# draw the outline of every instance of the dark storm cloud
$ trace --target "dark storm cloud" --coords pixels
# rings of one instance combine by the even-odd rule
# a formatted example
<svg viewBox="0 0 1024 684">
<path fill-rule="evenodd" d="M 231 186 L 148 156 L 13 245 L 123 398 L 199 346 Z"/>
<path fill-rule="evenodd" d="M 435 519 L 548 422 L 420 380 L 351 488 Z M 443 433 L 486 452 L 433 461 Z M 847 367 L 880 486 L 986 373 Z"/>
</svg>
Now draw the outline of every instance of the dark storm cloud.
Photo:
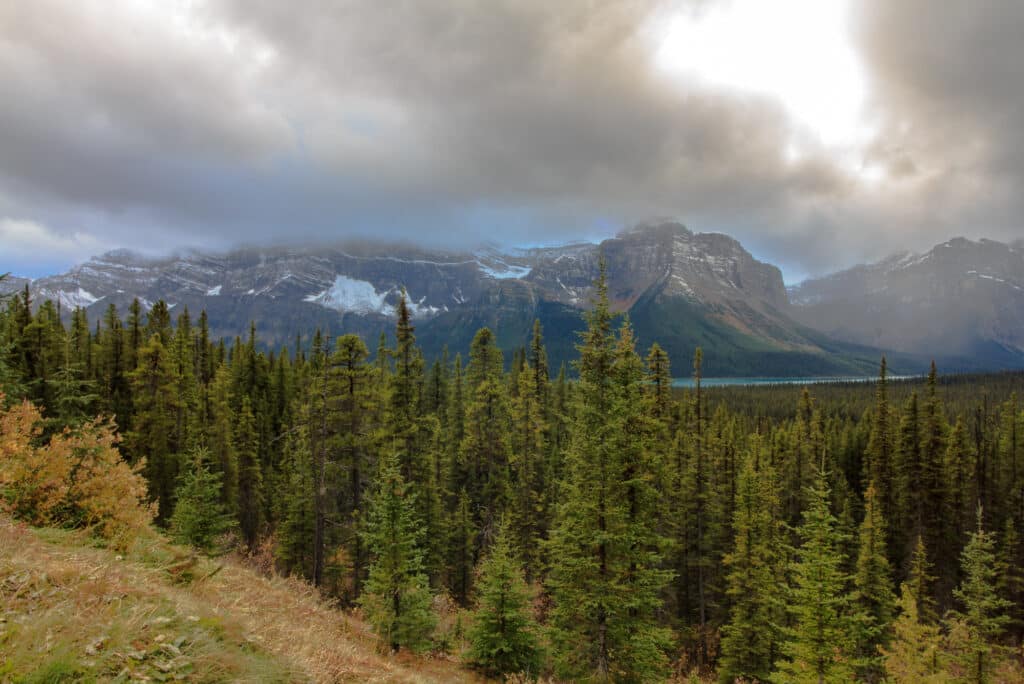
<svg viewBox="0 0 1024 684">
<path fill-rule="evenodd" d="M 808 147 L 797 162 L 784 157 L 794 124 L 773 100 L 686 83 L 653 67 L 658 34 L 674 5 L 656 0 L 609 3 L 457 0 L 433 2 L 215 0 L 209 3 L 93 4 L 41 1 L 0 5 L 0 219 L 26 245 L 53 239 L 71 257 L 95 244 L 157 248 L 369 234 L 452 244 L 490 240 L 546 242 L 596 234 L 655 215 L 677 215 L 696 229 L 725 231 L 795 272 L 816 272 L 902 247 L 923 247 L 958 233 L 1018 238 L 1021 89 L 1010 82 L 1023 55 L 1017 2 L 937 13 L 929 3 L 858 3 L 857 41 L 868 71 L 877 134 L 863 160 L 887 169 L 887 179 L 866 187 L 825 147 Z M 28 261 L 30 247 L 10 250 Z M 18 266 L 0 257 L 0 271 Z"/>
</svg>

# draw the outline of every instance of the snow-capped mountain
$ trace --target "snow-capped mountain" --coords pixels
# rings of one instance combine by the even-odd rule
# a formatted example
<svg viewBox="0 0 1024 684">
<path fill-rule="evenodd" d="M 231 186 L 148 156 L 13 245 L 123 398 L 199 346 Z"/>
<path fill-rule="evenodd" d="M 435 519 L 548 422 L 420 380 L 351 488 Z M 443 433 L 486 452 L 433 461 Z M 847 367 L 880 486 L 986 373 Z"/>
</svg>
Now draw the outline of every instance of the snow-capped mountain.
<svg viewBox="0 0 1024 684">
<path fill-rule="evenodd" d="M 1008 244 L 984 239 L 976 241 L 956 237 L 922 254 L 900 253 L 874 264 L 863 265 L 822 278 L 809 280 L 789 290 L 795 317 L 807 325 L 844 341 L 912 353 L 942 356 L 978 356 L 999 361 L 999 365 L 1020 365 L 1024 354 L 1024 244 Z"/>
<path fill-rule="evenodd" d="M 250 319 L 257 322 L 262 339 L 275 347 L 319 327 L 332 335 L 354 331 L 370 339 L 390 328 L 403 291 L 418 328 L 417 335 L 429 356 L 445 346 L 464 351 L 477 327 L 493 327 L 507 349 L 525 343 L 534 317 L 544 324 L 553 361 L 573 358 L 577 332 L 582 326 L 581 309 L 589 304 L 603 253 L 614 308 L 629 312 L 642 346 L 657 340 L 684 369 L 695 345 L 705 345 L 707 372 L 750 374 L 759 369 L 773 373 L 851 370 L 848 361 L 829 357 L 827 341 L 792 320 L 781 274 L 776 267 L 757 261 L 736 241 L 726 235 L 694 233 L 676 222 L 641 225 L 602 242 L 519 249 L 484 248 L 465 252 L 446 252 L 393 244 L 353 242 L 327 247 L 240 249 L 222 254 L 190 252 L 154 259 L 119 250 L 92 259 L 66 273 L 33 281 L 30 288 L 35 301 L 54 300 L 67 315 L 74 307 L 83 307 L 94 321 L 112 304 L 123 314 L 136 297 L 145 308 L 162 298 L 175 312 L 207 310 L 213 335 L 232 336 L 246 332 Z M 769 364 L 760 359 L 766 354 L 775 355 Z"/>
</svg>

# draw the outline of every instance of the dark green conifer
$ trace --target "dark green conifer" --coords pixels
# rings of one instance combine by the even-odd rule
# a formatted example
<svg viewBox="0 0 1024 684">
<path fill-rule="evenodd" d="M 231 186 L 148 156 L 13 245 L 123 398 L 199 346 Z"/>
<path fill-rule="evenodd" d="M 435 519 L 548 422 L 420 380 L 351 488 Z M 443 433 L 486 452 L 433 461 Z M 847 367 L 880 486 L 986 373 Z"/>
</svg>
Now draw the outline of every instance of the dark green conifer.
<svg viewBox="0 0 1024 684">
<path fill-rule="evenodd" d="M 532 615 L 531 595 L 524 578 L 522 566 L 512 546 L 513 533 L 507 524 L 501 524 L 495 540 L 480 567 L 477 592 L 478 600 L 469 634 L 470 647 L 466 659 L 469 665 L 490 677 L 503 678 L 517 673 L 534 679 L 539 672 L 541 655 L 538 634 L 538 627 Z"/>
<path fill-rule="evenodd" d="M 382 644 L 392 652 L 404 647 L 414 651 L 421 651 L 428 647 L 436 619 L 432 611 L 428 580 L 423 568 L 423 526 L 417 518 L 415 496 L 402 476 L 397 459 L 386 451 L 380 461 L 375 485 L 368 509 L 366 524 L 362 532 L 371 556 L 369 575 L 359 601 Z"/>
<path fill-rule="evenodd" d="M 176 503 L 169 524 L 171 535 L 177 542 L 190 545 L 208 553 L 216 550 L 218 539 L 230 530 L 234 523 L 232 516 L 225 510 L 221 498 L 221 477 L 219 472 L 211 471 L 209 465 L 210 457 L 206 448 L 198 447 L 186 456 L 188 464 L 180 479 L 176 494 Z"/>
<path fill-rule="evenodd" d="M 824 469 L 819 469 L 815 477 L 815 483 L 808 493 L 808 506 L 797 534 L 802 542 L 791 570 L 793 581 L 788 606 L 793 625 L 786 630 L 786 639 L 782 646 L 783 658 L 777 662 L 771 681 L 788 684 L 807 682 L 848 682 L 854 680 L 854 662 L 855 640 L 849 612 L 850 598 L 846 591 L 848 577 L 842 572 L 843 558 L 837 548 L 842 542 L 837 531 L 837 520 L 830 510 L 830 491 Z"/>
</svg>

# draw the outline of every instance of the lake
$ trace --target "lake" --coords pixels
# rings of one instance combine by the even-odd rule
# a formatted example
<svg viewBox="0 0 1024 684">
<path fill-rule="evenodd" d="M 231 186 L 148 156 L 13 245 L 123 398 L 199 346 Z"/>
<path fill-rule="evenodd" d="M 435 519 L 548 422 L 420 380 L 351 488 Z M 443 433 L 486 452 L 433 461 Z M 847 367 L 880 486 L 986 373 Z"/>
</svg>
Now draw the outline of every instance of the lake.
<svg viewBox="0 0 1024 684">
<path fill-rule="evenodd" d="M 738 377 L 716 378 L 702 378 L 702 387 L 745 386 L 772 385 L 797 385 L 831 383 L 854 383 L 873 382 L 877 380 L 877 376 L 819 376 L 817 377 Z M 675 378 L 672 382 L 672 387 L 683 388 L 694 388 L 694 382 L 692 378 Z M 890 375 L 887 379 L 891 381 L 909 379 L 920 376 L 906 375 Z"/>
</svg>

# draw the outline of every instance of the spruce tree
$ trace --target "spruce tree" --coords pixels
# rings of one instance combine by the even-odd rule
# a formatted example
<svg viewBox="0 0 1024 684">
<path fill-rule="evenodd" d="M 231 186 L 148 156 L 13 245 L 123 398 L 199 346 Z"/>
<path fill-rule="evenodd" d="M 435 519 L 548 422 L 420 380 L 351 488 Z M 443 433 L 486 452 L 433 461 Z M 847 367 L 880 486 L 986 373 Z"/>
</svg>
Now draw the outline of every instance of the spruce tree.
<svg viewBox="0 0 1024 684">
<path fill-rule="evenodd" d="M 886 555 L 887 525 L 881 510 L 881 502 L 874 484 L 870 482 L 865 497 L 865 511 L 859 534 L 860 544 L 854 579 L 855 592 L 854 599 L 857 609 L 856 637 L 859 677 L 865 681 L 877 682 L 882 679 L 883 669 L 879 648 L 887 644 L 890 636 L 895 600 L 891 585 L 891 571 Z"/>
<path fill-rule="evenodd" d="M 414 651 L 421 651 L 428 647 L 436 619 L 432 611 L 428 580 L 423 568 L 423 525 L 417 518 L 415 496 L 401 474 L 397 458 L 391 452 L 385 452 L 381 459 L 363 533 L 371 558 L 368 578 L 359 601 L 382 644 L 392 652 L 404 647 Z"/>
<path fill-rule="evenodd" d="M 890 645 L 882 648 L 882 656 L 886 675 L 894 682 L 911 682 L 923 684 L 939 684 L 953 681 L 952 677 L 945 671 L 945 666 L 941 632 L 938 626 L 921 620 L 918 611 L 918 600 L 909 586 L 905 583 L 901 588 L 899 603 L 900 616 L 894 621 L 894 635 Z"/>
<path fill-rule="evenodd" d="M 1011 604 L 996 591 L 997 569 L 995 550 L 995 541 L 992 535 L 984 530 L 982 510 L 979 505 L 976 515 L 976 527 L 961 555 L 961 563 L 964 580 L 953 593 L 961 609 L 952 613 L 948 625 L 955 657 L 964 680 L 980 684 L 990 681 L 995 666 L 1001 658 L 1002 650 L 998 642 L 1010 620 L 1006 613 Z"/>
<path fill-rule="evenodd" d="M 876 392 L 876 401 L 872 416 L 871 430 L 865 455 L 866 461 L 866 479 L 873 484 L 876 490 L 881 516 L 887 521 L 892 521 L 898 531 L 902 529 L 897 509 L 895 484 L 896 478 L 894 439 L 892 427 L 892 419 L 888 395 L 887 362 L 883 355 L 881 362 Z M 899 559 L 902 550 L 894 535 L 890 535 L 887 554 L 890 559 Z"/>
<path fill-rule="evenodd" d="M 779 660 L 771 681 L 788 684 L 807 682 L 848 682 L 854 679 L 853 657 L 855 642 L 849 612 L 850 598 L 846 592 L 848 578 L 842 571 L 844 559 L 836 547 L 843 542 L 836 529 L 838 521 L 830 510 L 830 493 L 825 472 L 823 467 L 817 471 L 814 485 L 808 492 L 808 506 L 797 534 L 802 542 L 791 570 L 793 581 L 788 606 L 792 619 L 792 626 L 786 630 L 786 641 L 782 644 L 783 659 Z"/>
<path fill-rule="evenodd" d="M 170 356 L 164 346 L 159 335 L 153 335 L 147 344 L 139 350 L 137 369 L 130 374 L 135 413 L 132 422 L 133 429 L 126 437 L 127 450 L 133 460 L 145 459 L 145 473 L 149 486 L 150 495 L 158 502 L 158 522 L 166 522 L 173 510 L 173 497 L 180 466 L 180 443 L 177 432 L 177 417 L 181 402 L 176 390 L 176 379 Z"/>
<path fill-rule="evenodd" d="M 502 375 L 502 354 L 489 328 L 481 328 L 474 337 L 466 377 L 468 396 L 465 417 L 464 438 L 460 446 L 459 485 L 465 487 L 478 508 L 477 524 L 483 529 L 494 525 L 511 503 L 512 490 L 511 475 L 512 450 L 511 445 L 511 417 L 508 395 Z"/>
<path fill-rule="evenodd" d="M 924 508 L 922 491 L 925 486 L 921 449 L 921 424 L 918 395 L 914 390 L 904 406 L 900 421 L 896 453 L 896 472 L 898 488 L 898 506 L 904 526 L 911 532 L 905 552 L 905 556 L 910 554 L 913 549 L 908 546 L 924 533 L 929 512 Z"/>
<path fill-rule="evenodd" d="M 926 390 L 921 418 L 921 447 L 920 451 L 922 484 L 918 497 L 923 530 L 921 535 L 939 581 L 938 592 L 947 598 L 954 584 L 954 578 L 957 570 L 955 560 L 960 549 L 950 521 L 945 460 L 947 434 L 948 429 L 943 401 L 938 392 L 937 366 L 932 362 L 926 385 Z M 919 603 L 923 597 L 917 596 Z"/>
<path fill-rule="evenodd" d="M 478 600 L 469 634 L 470 647 L 466 659 L 470 666 L 482 672 L 488 677 L 501 678 L 520 673 L 528 677 L 536 677 L 540 666 L 540 649 L 537 625 L 532 614 L 531 597 L 518 556 L 513 550 L 512 542 L 513 534 L 509 526 L 503 522 L 487 556 L 479 567 Z"/>
<path fill-rule="evenodd" d="M 907 583 L 909 591 L 916 601 L 916 611 L 921 621 L 928 623 L 933 623 L 937 620 L 936 603 L 933 595 L 935 578 L 931 573 L 931 566 L 923 539 L 919 535 L 911 559 Z"/>
<path fill-rule="evenodd" d="M 215 372 L 213 381 L 207 393 L 209 408 L 209 417 L 206 429 L 205 442 L 211 453 L 211 469 L 221 473 L 222 489 L 221 496 L 224 503 L 230 510 L 234 510 L 237 504 L 238 470 L 238 463 L 233 432 L 234 411 L 232 407 L 230 370 L 226 364 L 219 367 Z"/>
<path fill-rule="evenodd" d="M 557 519 L 549 547 L 552 565 L 546 584 L 554 602 L 550 615 L 550 634 L 557 653 L 557 670 L 562 677 L 622 681 L 658 679 L 667 669 L 667 632 L 657 625 L 655 616 L 668 575 L 658 568 L 657 541 L 653 534 L 654 517 L 647 507 L 650 500 L 649 490 L 638 481 L 648 476 L 640 469 L 629 475 L 629 469 L 636 467 L 635 457 L 623 458 L 620 439 L 643 406 L 626 404 L 630 384 L 615 383 L 616 348 L 603 262 L 594 307 L 587 315 L 588 329 L 582 334 L 573 425 Z M 631 492 L 640 508 L 631 512 Z"/>
<path fill-rule="evenodd" d="M 101 334 L 98 366 L 99 384 L 110 411 L 114 416 L 118 426 L 123 434 L 130 430 L 131 399 L 128 375 L 124 330 L 115 305 L 110 304 L 104 316 L 104 326 Z"/>
<path fill-rule="evenodd" d="M 650 348 L 647 356 L 646 363 L 649 385 L 650 409 L 652 418 L 667 423 L 671 417 L 671 401 L 672 383 L 669 355 L 655 342 Z"/>
<path fill-rule="evenodd" d="M 774 474 L 760 437 L 754 435 L 739 476 L 736 507 L 733 516 L 734 541 L 732 551 L 723 558 L 726 569 L 726 595 L 730 602 L 729 621 L 722 628 L 719 680 L 725 684 L 737 681 L 766 681 L 771 674 L 780 645 L 783 604 L 778 595 L 779 565 L 784 558 L 779 546 L 783 538 L 781 523 L 776 517 L 779 505 Z"/>
<path fill-rule="evenodd" d="M 998 447 L 999 473 L 998 471 L 1000 497 L 1005 515 L 1016 520 L 1016 525 L 1024 521 L 1024 413 L 1020 409 L 1017 394 L 1013 393 L 1001 408 Z"/>
<path fill-rule="evenodd" d="M 275 556 L 287 574 L 295 573 L 312 580 L 314 572 L 315 506 L 315 485 L 312 468 L 313 464 L 308 435 L 307 406 L 303 406 L 298 412 L 296 425 L 288 436 L 285 449 L 282 473 L 275 499 L 278 510 Z"/>
<path fill-rule="evenodd" d="M 528 366 L 527 371 L 519 375 L 517 392 L 512 401 L 512 417 L 513 429 L 511 434 L 514 508 L 512 520 L 518 548 L 524 549 L 523 556 L 528 579 L 540 573 L 541 563 L 540 545 L 536 541 L 546 538 L 548 525 L 548 512 L 545 481 L 545 459 L 548 447 L 547 438 L 546 408 L 543 395 L 538 396 L 534 369 Z"/>
<path fill-rule="evenodd" d="M 259 460 L 255 422 L 249 397 L 242 398 L 241 410 L 237 413 L 237 421 L 233 429 L 234 443 L 234 451 L 237 457 L 237 492 L 236 497 L 237 515 L 243 540 L 250 549 L 255 547 L 263 522 L 263 510 L 264 498 L 261 466 Z"/>
<path fill-rule="evenodd" d="M 176 504 L 169 524 L 171 536 L 179 543 L 191 545 L 205 552 L 215 551 L 218 538 L 233 528 L 233 517 L 225 510 L 221 498 L 221 477 L 219 472 L 210 471 L 210 454 L 205 448 L 197 447 L 187 456 L 189 465 L 181 477 L 176 493 Z"/>
<path fill-rule="evenodd" d="M 477 530 L 475 526 L 470 499 L 465 489 L 461 489 L 455 509 L 451 517 L 450 531 L 447 537 L 449 546 L 448 553 L 448 586 L 458 603 L 464 606 L 468 605 L 470 593 L 473 585 L 473 571 L 477 546 Z"/>
<path fill-rule="evenodd" d="M 955 549 L 963 548 L 971 528 L 971 514 L 978 501 L 974 485 L 973 459 L 969 452 L 967 430 L 962 418 L 957 420 L 950 436 L 945 456 L 946 486 L 949 493 L 948 507 L 949 524 L 952 530 L 952 538 Z"/>
<path fill-rule="evenodd" d="M 328 421 L 334 425 L 337 438 L 332 443 L 333 459 L 337 461 L 348 483 L 343 488 L 341 511 L 345 519 L 343 531 L 350 541 L 348 546 L 354 593 L 358 593 L 365 577 L 366 555 L 358 530 L 363 510 L 363 496 L 369 477 L 369 457 L 377 427 L 372 420 L 377 399 L 373 391 L 373 368 L 367 363 L 368 351 L 359 336 L 348 334 L 337 339 L 336 349 L 330 360 L 330 370 L 328 410 Z"/>
<path fill-rule="evenodd" d="M 1024 564 L 1021 559 L 1021 545 L 1013 518 L 1007 518 L 1000 541 L 997 559 L 997 589 L 1000 597 L 1007 601 L 1009 605 L 1007 614 L 1009 618 L 1008 629 L 1013 635 L 1015 644 L 1020 645 L 1024 634 Z"/>
</svg>

